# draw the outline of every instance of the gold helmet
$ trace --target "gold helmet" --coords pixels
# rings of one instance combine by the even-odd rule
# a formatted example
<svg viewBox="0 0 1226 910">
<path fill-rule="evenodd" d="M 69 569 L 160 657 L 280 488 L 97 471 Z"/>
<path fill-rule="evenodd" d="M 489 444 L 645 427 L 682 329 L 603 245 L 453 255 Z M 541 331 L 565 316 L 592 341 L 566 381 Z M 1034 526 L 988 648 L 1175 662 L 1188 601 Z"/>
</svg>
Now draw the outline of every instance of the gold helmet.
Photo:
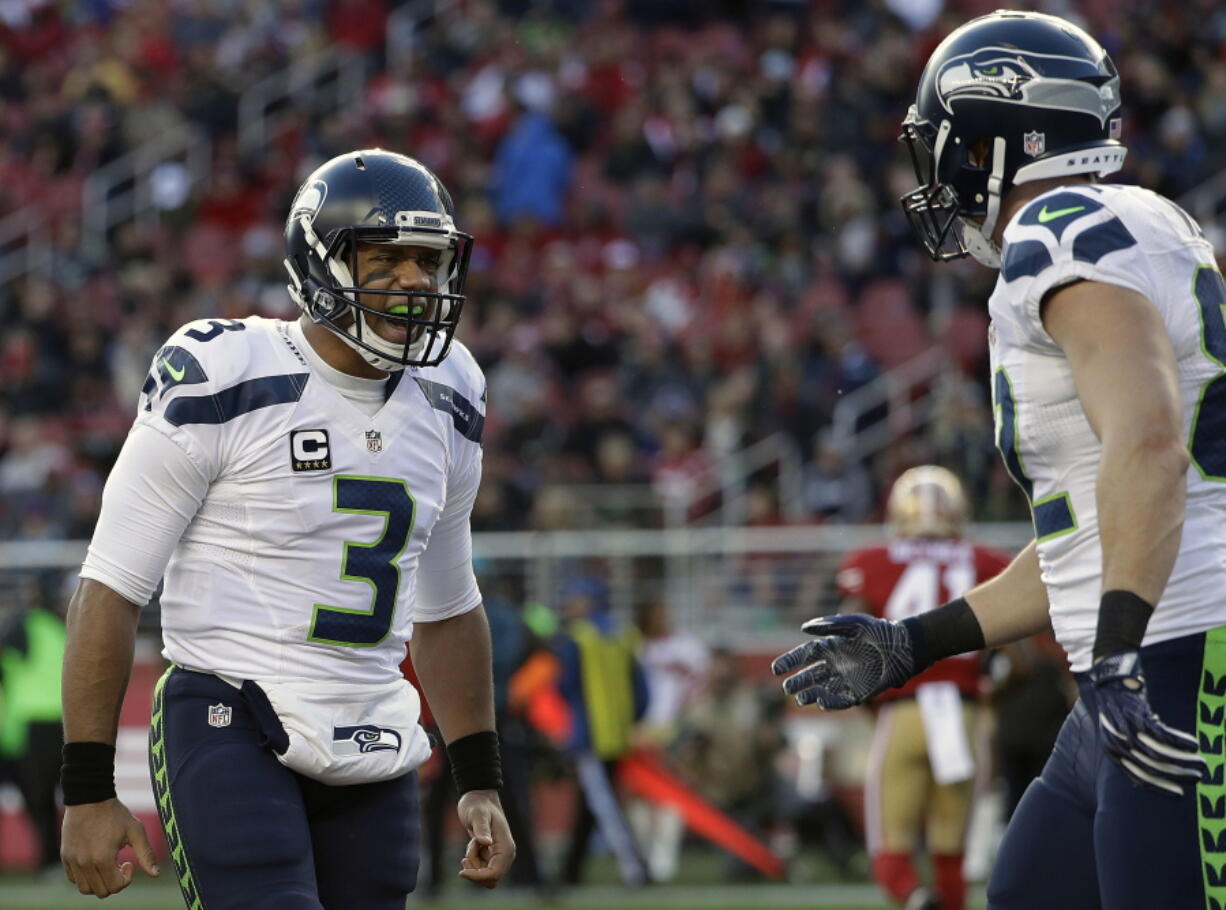
<svg viewBox="0 0 1226 910">
<path fill-rule="evenodd" d="M 894 483 L 887 505 L 887 515 L 893 536 L 908 538 L 961 538 L 968 516 L 966 499 L 961 482 L 951 471 L 936 465 L 923 465 L 906 470 Z"/>
</svg>

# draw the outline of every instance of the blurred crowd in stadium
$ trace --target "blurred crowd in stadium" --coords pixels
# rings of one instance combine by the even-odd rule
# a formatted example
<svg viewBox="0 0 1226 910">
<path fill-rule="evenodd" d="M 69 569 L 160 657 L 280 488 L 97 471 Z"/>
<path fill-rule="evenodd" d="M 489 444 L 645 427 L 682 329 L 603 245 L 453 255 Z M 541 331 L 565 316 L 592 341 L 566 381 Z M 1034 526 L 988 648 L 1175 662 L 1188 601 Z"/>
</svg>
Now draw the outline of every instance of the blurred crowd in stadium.
<svg viewBox="0 0 1226 910">
<path fill-rule="evenodd" d="M 475 530 L 546 528 L 583 521 L 584 497 L 566 493 L 569 484 L 650 484 L 672 494 L 700 487 L 727 455 L 780 431 L 809 466 L 801 517 L 845 522 L 875 519 L 888 482 L 911 463 L 942 462 L 966 477 L 980 519 L 1026 517 L 993 453 L 990 408 L 984 393 L 986 298 L 992 275 L 967 262 L 938 282 L 910 238 L 896 200 L 913 179 L 895 138 L 921 61 L 951 25 L 995 2 L 637 2 L 633 0 L 472 0 L 448 4 L 408 36 L 388 43 L 389 0 L 283 0 L 247 4 L 207 0 L 33 0 L 4 6 L 0 24 L 1 212 L 32 205 L 49 216 L 52 264 L 0 289 L 0 539 L 84 538 L 92 527 L 103 478 L 127 427 L 152 351 L 182 322 L 207 316 L 293 315 L 283 284 L 281 225 L 292 190 L 314 164 L 351 147 L 376 145 L 412 153 L 436 170 L 457 196 L 460 226 L 478 238 L 461 335 L 487 370 L 490 397 L 485 486 L 474 517 Z M 1129 158 L 1124 175 L 1177 198 L 1216 171 L 1226 154 L 1226 12 L 1215 5 L 1090 2 L 1054 4 L 1085 17 L 1124 71 Z M 153 137 L 180 129 L 209 139 L 214 163 L 201 190 L 190 194 L 175 164 L 159 176 L 160 222 L 119 224 L 106 247 L 82 247 L 80 198 L 86 176 Z M 860 464 L 826 430 L 839 397 L 936 344 L 950 365 L 928 426 Z M 368 77 L 359 102 L 326 116 L 299 110 L 255 152 L 241 152 L 235 138 L 238 98 L 261 77 L 326 46 L 362 60 Z M 780 520 L 769 497 L 745 520 L 764 524 Z"/>
</svg>

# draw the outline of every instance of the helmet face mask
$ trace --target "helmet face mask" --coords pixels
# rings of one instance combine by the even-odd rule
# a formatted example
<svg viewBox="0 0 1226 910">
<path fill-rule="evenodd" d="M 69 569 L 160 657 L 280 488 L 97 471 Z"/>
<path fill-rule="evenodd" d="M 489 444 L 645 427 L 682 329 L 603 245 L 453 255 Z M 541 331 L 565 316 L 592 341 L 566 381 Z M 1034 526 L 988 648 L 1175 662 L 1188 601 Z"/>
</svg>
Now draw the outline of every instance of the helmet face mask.
<svg viewBox="0 0 1226 910">
<path fill-rule="evenodd" d="M 376 149 L 345 154 L 326 163 L 309 176 L 296 195 L 286 226 L 287 267 L 290 295 L 313 321 L 327 326 L 374 367 L 391 372 L 409 366 L 435 366 L 447 356 L 465 303 L 463 291 L 473 239 L 453 226 L 454 207 L 445 188 L 425 166 L 405 156 Z M 437 250 L 439 256 L 427 289 L 371 288 L 359 270 L 360 244 L 385 244 Z M 378 322 L 403 329 L 403 341 L 388 340 L 375 329 Z M 403 307 L 403 313 L 388 312 Z"/>
<path fill-rule="evenodd" d="M 947 261 L 966 256 L 968 251 L 960 240 L 960 232 L 956 229 L 960 220 L 960 205 L 958 195 L 952 186 L 939 182 L 936 177 L 936 159 L 929 144 L 921 138 L 918 126 L 912 120 L 914 105 L 904 124 L 900 140 L 906 143 L 918 181 L 917 187 L 900 198 L 903 210 L 914 233 L 934 260 Z"/>
<path fill-rule="evenodd" d="M 1121 168 L 1126 151 L 1117 139 L 1121 132 L 1119 76 L 1106 52 L 1089 35 L 1064 20 L 1043 14 L 1002 11 L 973 20 L 952 33 L 934 50 L 921 78 L 916 98 L 903 123 L 901 139 L 909 148 L 919 185 L 900 199 L 913 230 L 932 258 L 942 261 L 970 254 L 986 265 L 999 266 L 999 251 L 991 239 L 998 221 L 1002 197 L 1015 186 L 1030 181 L 1081 174 L 1105 175 Z"/>
</svg>

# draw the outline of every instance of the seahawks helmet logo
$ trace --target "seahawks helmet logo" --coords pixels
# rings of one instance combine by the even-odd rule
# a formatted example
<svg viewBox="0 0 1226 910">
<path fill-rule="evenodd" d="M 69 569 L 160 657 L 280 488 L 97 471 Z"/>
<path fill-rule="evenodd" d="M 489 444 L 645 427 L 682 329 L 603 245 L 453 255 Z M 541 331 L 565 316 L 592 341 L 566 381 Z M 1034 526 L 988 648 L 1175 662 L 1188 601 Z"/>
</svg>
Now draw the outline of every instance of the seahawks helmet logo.
<svg viewBox="0 0 1226 910">
<path fill-rule="evenodd" d="M 985 47 L 964 55 L 953 57 L 942 66 L 936 77 L 937 95 L 944 109 L 952 114 L 952 102 L 968 98 L 1013 102 L 1032 107 L 1071 111 L 1095 116 L 1105 125 L 1108 117 L 1119 105 L 1118 74 L 1096 86 L 1085 79 L 1089 76 L 1086 60 L 1073 57 L 1025 52 L 1015 48 Z"/>
<path fill-rule="evenodd" d="M 304 215 L 309 221 L 313 221 L 323 205 L 328 193 L 328 184 L 322 180 L 315 180 L 303 186 L 294 201 L 290 217 L 292 221 Z"/>
<path fill-rule="evenodd" d="M 398 752 L 401 744 L 401 735 L 394 729 L 369 724 L 334 728 L 332 750 L 335 755 L 350 755 L 383 751 Z"/>
</svg>

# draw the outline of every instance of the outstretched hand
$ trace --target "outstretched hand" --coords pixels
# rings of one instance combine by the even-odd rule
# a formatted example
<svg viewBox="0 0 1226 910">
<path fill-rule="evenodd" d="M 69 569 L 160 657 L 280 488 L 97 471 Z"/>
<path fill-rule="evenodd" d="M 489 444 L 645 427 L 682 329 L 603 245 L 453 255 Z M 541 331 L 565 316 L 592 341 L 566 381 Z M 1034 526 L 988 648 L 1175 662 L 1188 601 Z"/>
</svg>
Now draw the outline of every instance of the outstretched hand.
<svg viewBox="0 0 1226 910">
<path fill-rule="evenodd" d="M 132 846 L 141 869 L 149 876 L 156 877 L 160 874 L 153 851 L 143 826 L 116 797 L 102 802 L 66 806 L 62 830 L 61 857 L 68 879 L 76 885 L 80 893 L 104 898 L 125 889 L 133 880 L 134 868 L 131 862 L 117 863 L 117 854 L 125 846 Z"/>
<path fill-rule="evenodd" d="M 459 876 L 488 889 L 495 888 L 510 868 L 517 850 L 496 790 L 472 790 L 461 796 L 457 809 L 461 823 L 470 837 L 461 865 Z"/>
<path fill-rule="evenodd" d="M 903 624 L 863 614 L 844 614 L 813 619 L 802 625 L 802 631 L 817 637 L 777 657 L 772 664 L 772 671 L 777 677 L 806 667 L 783 681 L 783 688 L 802 706 L 816 703 L 824 710 L 839 710 L 858 705 L 887 689 L 900 685 L 915 674 L 911 637 Z"/>
</svg>

